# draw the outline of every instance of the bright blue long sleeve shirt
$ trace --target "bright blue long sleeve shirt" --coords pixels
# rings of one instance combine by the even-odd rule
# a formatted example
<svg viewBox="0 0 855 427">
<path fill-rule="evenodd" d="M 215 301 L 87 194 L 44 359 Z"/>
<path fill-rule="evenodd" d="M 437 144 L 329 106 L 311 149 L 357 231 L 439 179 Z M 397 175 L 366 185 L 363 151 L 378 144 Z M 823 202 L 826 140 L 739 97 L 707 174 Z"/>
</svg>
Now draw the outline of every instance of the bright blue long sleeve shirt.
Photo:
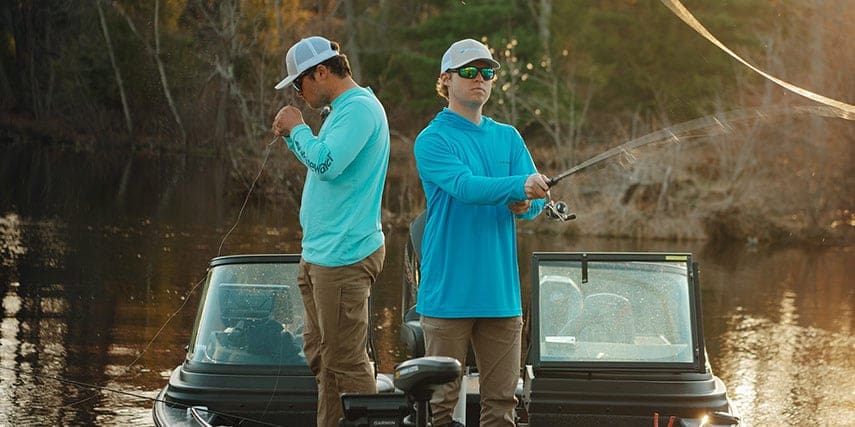
<svg viewBox="0 0 855 427">
<path fill-rule="evenodd" d="M 427 201 L 426 222 L 423 236 L 417 311 L 421 315 L 443 318 L 509 317 L 522 315 L 515 218 L 532 219 L 540 213 L 545 203 L 544 199 L 532 200 L 529 210 L 521 215 L 514 215 L 507 204 L 527 199 L 524 188 L 527 177 L 536 172 L 534 163 L 518 131 L 511 126 L 483 117 L 479 126 L 447 108 L 438 114 L 416 139 L 414 151 L 417 167 Z"/>
<path fill-rule="evenodd" d="M 389 160 L 390 138 L 387 116 L 382 105 L 369 88 L 357 87 L 342 93 L 331 104 L 331 111 L 316 137 L 308 125 L 302 124 L 294 127 L 285 141 L 298 160 L 308 167 L 301 202 L 300 221 L 303 232 L 302 247 L 302 258 L 314 264 L 331 267 L 350 265 L 363 259 L 378 249 L 385 241 L 381 223 L 381 202 Z"/>
</svg>

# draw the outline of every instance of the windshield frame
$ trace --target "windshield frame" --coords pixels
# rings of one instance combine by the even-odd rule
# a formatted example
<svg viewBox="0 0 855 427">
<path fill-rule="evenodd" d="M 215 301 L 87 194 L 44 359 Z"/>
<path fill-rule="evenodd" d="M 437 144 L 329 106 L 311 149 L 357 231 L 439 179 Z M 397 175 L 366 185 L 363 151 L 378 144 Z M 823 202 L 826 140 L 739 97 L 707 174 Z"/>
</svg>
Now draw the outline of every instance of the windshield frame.
<svg viewBox="0 0 855 427">
<path fill-rule="evenodd" d="M 297 331 L 290 331 L 283 322 L 283 335 L 293 332 L 290 337 L 296 339 L 288 348 L 299 352 L 288 360 L 282 358 L 281 347 L 276 347 L 278 362 L 261 358 L 251 358 L 241 359 L 242 350 L 228 349 L 235 358 L 229 362 L 208 357 L 213 330 L 220 334 L 228 333 L 229 325 L 221 318 L 219 326 L 211 326 L 211 317 L 220 318 L 224 316 L 247 318 L 240 320 L 245 324 L 251 323 L 249 319 L 275 311 L 273 306 L 252 306 L 260 303 L 273 304 L 265 298 L 279 298 L 287 292 L 288 309 L 284 316 L 293 316 L 295 324 L 301 322 L 304 317 L 304 310 L 296 278 L 301 257 L 295 254 L 259 254 L 255 255 L 234 255 L 218 257 L 211 260 L 208 267 L 205 284 L 184 360 L 184 367 L 196 372 L 222 372 L 256 374 L 274 372 L 278 374 L 311 374 L 302 352 L 302 327 Z M 241 269 L 250 274 L 257 269 L 259 277 L 250 279 L 243 277 L 228 281 L 221 272 L 230 269 Z M 238 311 L 228 314 L 228 310 L 224 310 L 219 306 L 236 298 L 249 298 L 249 302 L 237 307 Z M 279 270 L 288 271 L 284 278 L 272 273 Z M 260 317 L 257 324 L 269 327 Z M 271 320 L 282 320 L 271 316 Z M 269 347 L 269 343 L 260 342 Z"/>
<path fill-rule="evenodd" d="M 558 371 L 575 372 L 623 371 L 628 372 L 692 372 L 703 373 L 706 368 L 697 264 L 689 253 L 646 253 L 534 252 L 532 256 L 531 338 L 531 349 L 528 360 L 536 372 Z M 648 268 L 652 262 L 667 270 L 671 265 L 678 271 L 684 271 L 686 280 L 670 281 L 686 288 L 677 291 L 687 307 L 674 309 L 686 313 L 679 316 L 687 329 L 683 338 L 690 339 L 685 350 L 691 352 L 667 361 L 619 360 L 592 360 L 588 358 L 569 356 L 565 360 L 546 350 L 547 340 L 542 331 L 549 328 L 549 315 L 541 301 L 542 283 L 544 276 L 541 271 L 541 266 L 552 267 L 563 263 L 579 271 L 581 278 L 576 276 L 575 281 L 586 282 L 589 274 L 595 274 L 603 266 L 624 264 Z M 584 344 L 592 348 L 596 344 L 606 344 L 581 341 L 577 342 L 575 335 L 560 341 L 554 336 L 548 345 L 560 345 L 570 349 L 565 353 L 573 353 Z M 641 347 L 633 331 L 633 343 L 612 345 L 632 349 Z M 644 312 L 638 310 L 637 301 L 630 301 L 634 309 L 629 313 Z M 628 292 L 633 289 L 630 283 L 626 288 Z M 568 277 L 567 282 L 575 282 Z M 578 307 L 582 306 L 580 299 Z M 638 317 L 633 314 L 637 322 Z"/>
</svg>

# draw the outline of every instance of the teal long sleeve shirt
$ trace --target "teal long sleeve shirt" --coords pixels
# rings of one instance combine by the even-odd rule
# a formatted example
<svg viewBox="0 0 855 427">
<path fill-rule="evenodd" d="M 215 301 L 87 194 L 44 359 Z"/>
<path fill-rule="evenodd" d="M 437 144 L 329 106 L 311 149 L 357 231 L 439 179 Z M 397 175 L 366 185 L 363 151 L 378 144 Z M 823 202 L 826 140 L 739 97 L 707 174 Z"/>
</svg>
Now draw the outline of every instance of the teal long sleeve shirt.
<svg viewBox="0 0 855 427">
<path fill-rule="evenodd" d="M 521 215 L 513 215 L 507 204 L 527 199 L 523 185 L 529 175 L 536 173 L 536 168 L 522 138 L 516 129 L 486 117 L 477 125 L 448 109 L 443 109 L 417 137 L 414 152 L 427 203 L 426 221 L 422 243 L 422 257 L 420 267 L 420 281 L 416 311 L 421 315 L 443 318 L 508 317 L 522 315 L 515 219 L 532 219 L 540 213 L 545 203 L 543 199 L 533 200 L 528 211 Z"/>
<path fill-rule="evenodd" d="M 314 264 L 331 267 L 350 265 L 363 259 L 378 249 L 385 241 L 381 220 L 381 203 L 390 154 L 390 137 L 387 116 L 382 105 L 370 89 L 358 87 L 345 92 L 332 101 L 330 113 L 316 137 L 306 124 L 295 126 L 285 140 L 288 147 L 307 169 L 300 210 L 300 223 L 303 231 L 302 258 Z"/>
</svg>

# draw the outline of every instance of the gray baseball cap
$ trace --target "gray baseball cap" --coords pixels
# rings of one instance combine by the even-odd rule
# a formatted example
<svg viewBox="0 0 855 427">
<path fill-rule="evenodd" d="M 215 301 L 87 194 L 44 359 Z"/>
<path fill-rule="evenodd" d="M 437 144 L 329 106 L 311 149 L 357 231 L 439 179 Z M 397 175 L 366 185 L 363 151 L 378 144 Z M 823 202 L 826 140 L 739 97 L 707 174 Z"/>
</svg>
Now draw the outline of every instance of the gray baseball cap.
<svg viewBox="0 0 855 427">
<path fill-rule="evenodd" d="M 444 54 L 442 58 L 440 73 L 444 73 L 449 69 L 457 68 L 477 60 L 483 60 L 488 62 L 496 69 L 500 68 L 500 64 L 495 60 L 487 47 L 482 43 L 473 39 L 463 39 L 452 44 Z"/>
<path fill-rule="evenodd" d="M 287 76 L 275 86 L 275 89 L 283 89 L 289 85 L 301 74 L 310 68 L 321 63 L 326 60 L 339 54 L 339 52 L 332 49 L 330 41 L 323 37 L 317 36 L 312 36 L 301 40 L 290 48 L 286 54 L 285 61 Z"/>
</svg>

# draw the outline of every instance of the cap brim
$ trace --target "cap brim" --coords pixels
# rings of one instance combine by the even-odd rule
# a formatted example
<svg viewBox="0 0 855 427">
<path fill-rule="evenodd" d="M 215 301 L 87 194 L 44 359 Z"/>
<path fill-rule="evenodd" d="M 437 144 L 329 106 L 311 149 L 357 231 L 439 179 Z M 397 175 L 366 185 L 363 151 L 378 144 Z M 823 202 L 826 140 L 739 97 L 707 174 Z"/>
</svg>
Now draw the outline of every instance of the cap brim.
<svg viewBox="0 0 855 427">
<path fill-rule="evenodd" d="M 280 90 L 286 87 L 292 83 L 296 78 L 298 76 L 286 76 L 283 80 L 278 83 L 275 87 L 276 90 Z"/>
<path fill-rule="evenodd" d="M 310 68 L 316 66 L 329 59 L 339 54 L 337 51 L 331 50 L 324 55 L 317 57 L 313 58 L 317 62 L 311 63 L 313 64 L 307 66 L 303 66 L 302 71 L 293 76 L 287 76 L 275 86 L 275 89 L 279 90 L 284 88 L 291 84 L 301 73 Z"/>
<path fill-rule="evenodd" d="M 489 63 L 493 68 L 497 69 L 501 69 L 501 64 L 495 60 L 491 58 L 474 58 L 476 59 L 467 60 L 466 62 L 459 64 L 452 64 L 449 68 L 459 68 L 471 63 L 478 61 L 484 61 Z"/>
</svg>

